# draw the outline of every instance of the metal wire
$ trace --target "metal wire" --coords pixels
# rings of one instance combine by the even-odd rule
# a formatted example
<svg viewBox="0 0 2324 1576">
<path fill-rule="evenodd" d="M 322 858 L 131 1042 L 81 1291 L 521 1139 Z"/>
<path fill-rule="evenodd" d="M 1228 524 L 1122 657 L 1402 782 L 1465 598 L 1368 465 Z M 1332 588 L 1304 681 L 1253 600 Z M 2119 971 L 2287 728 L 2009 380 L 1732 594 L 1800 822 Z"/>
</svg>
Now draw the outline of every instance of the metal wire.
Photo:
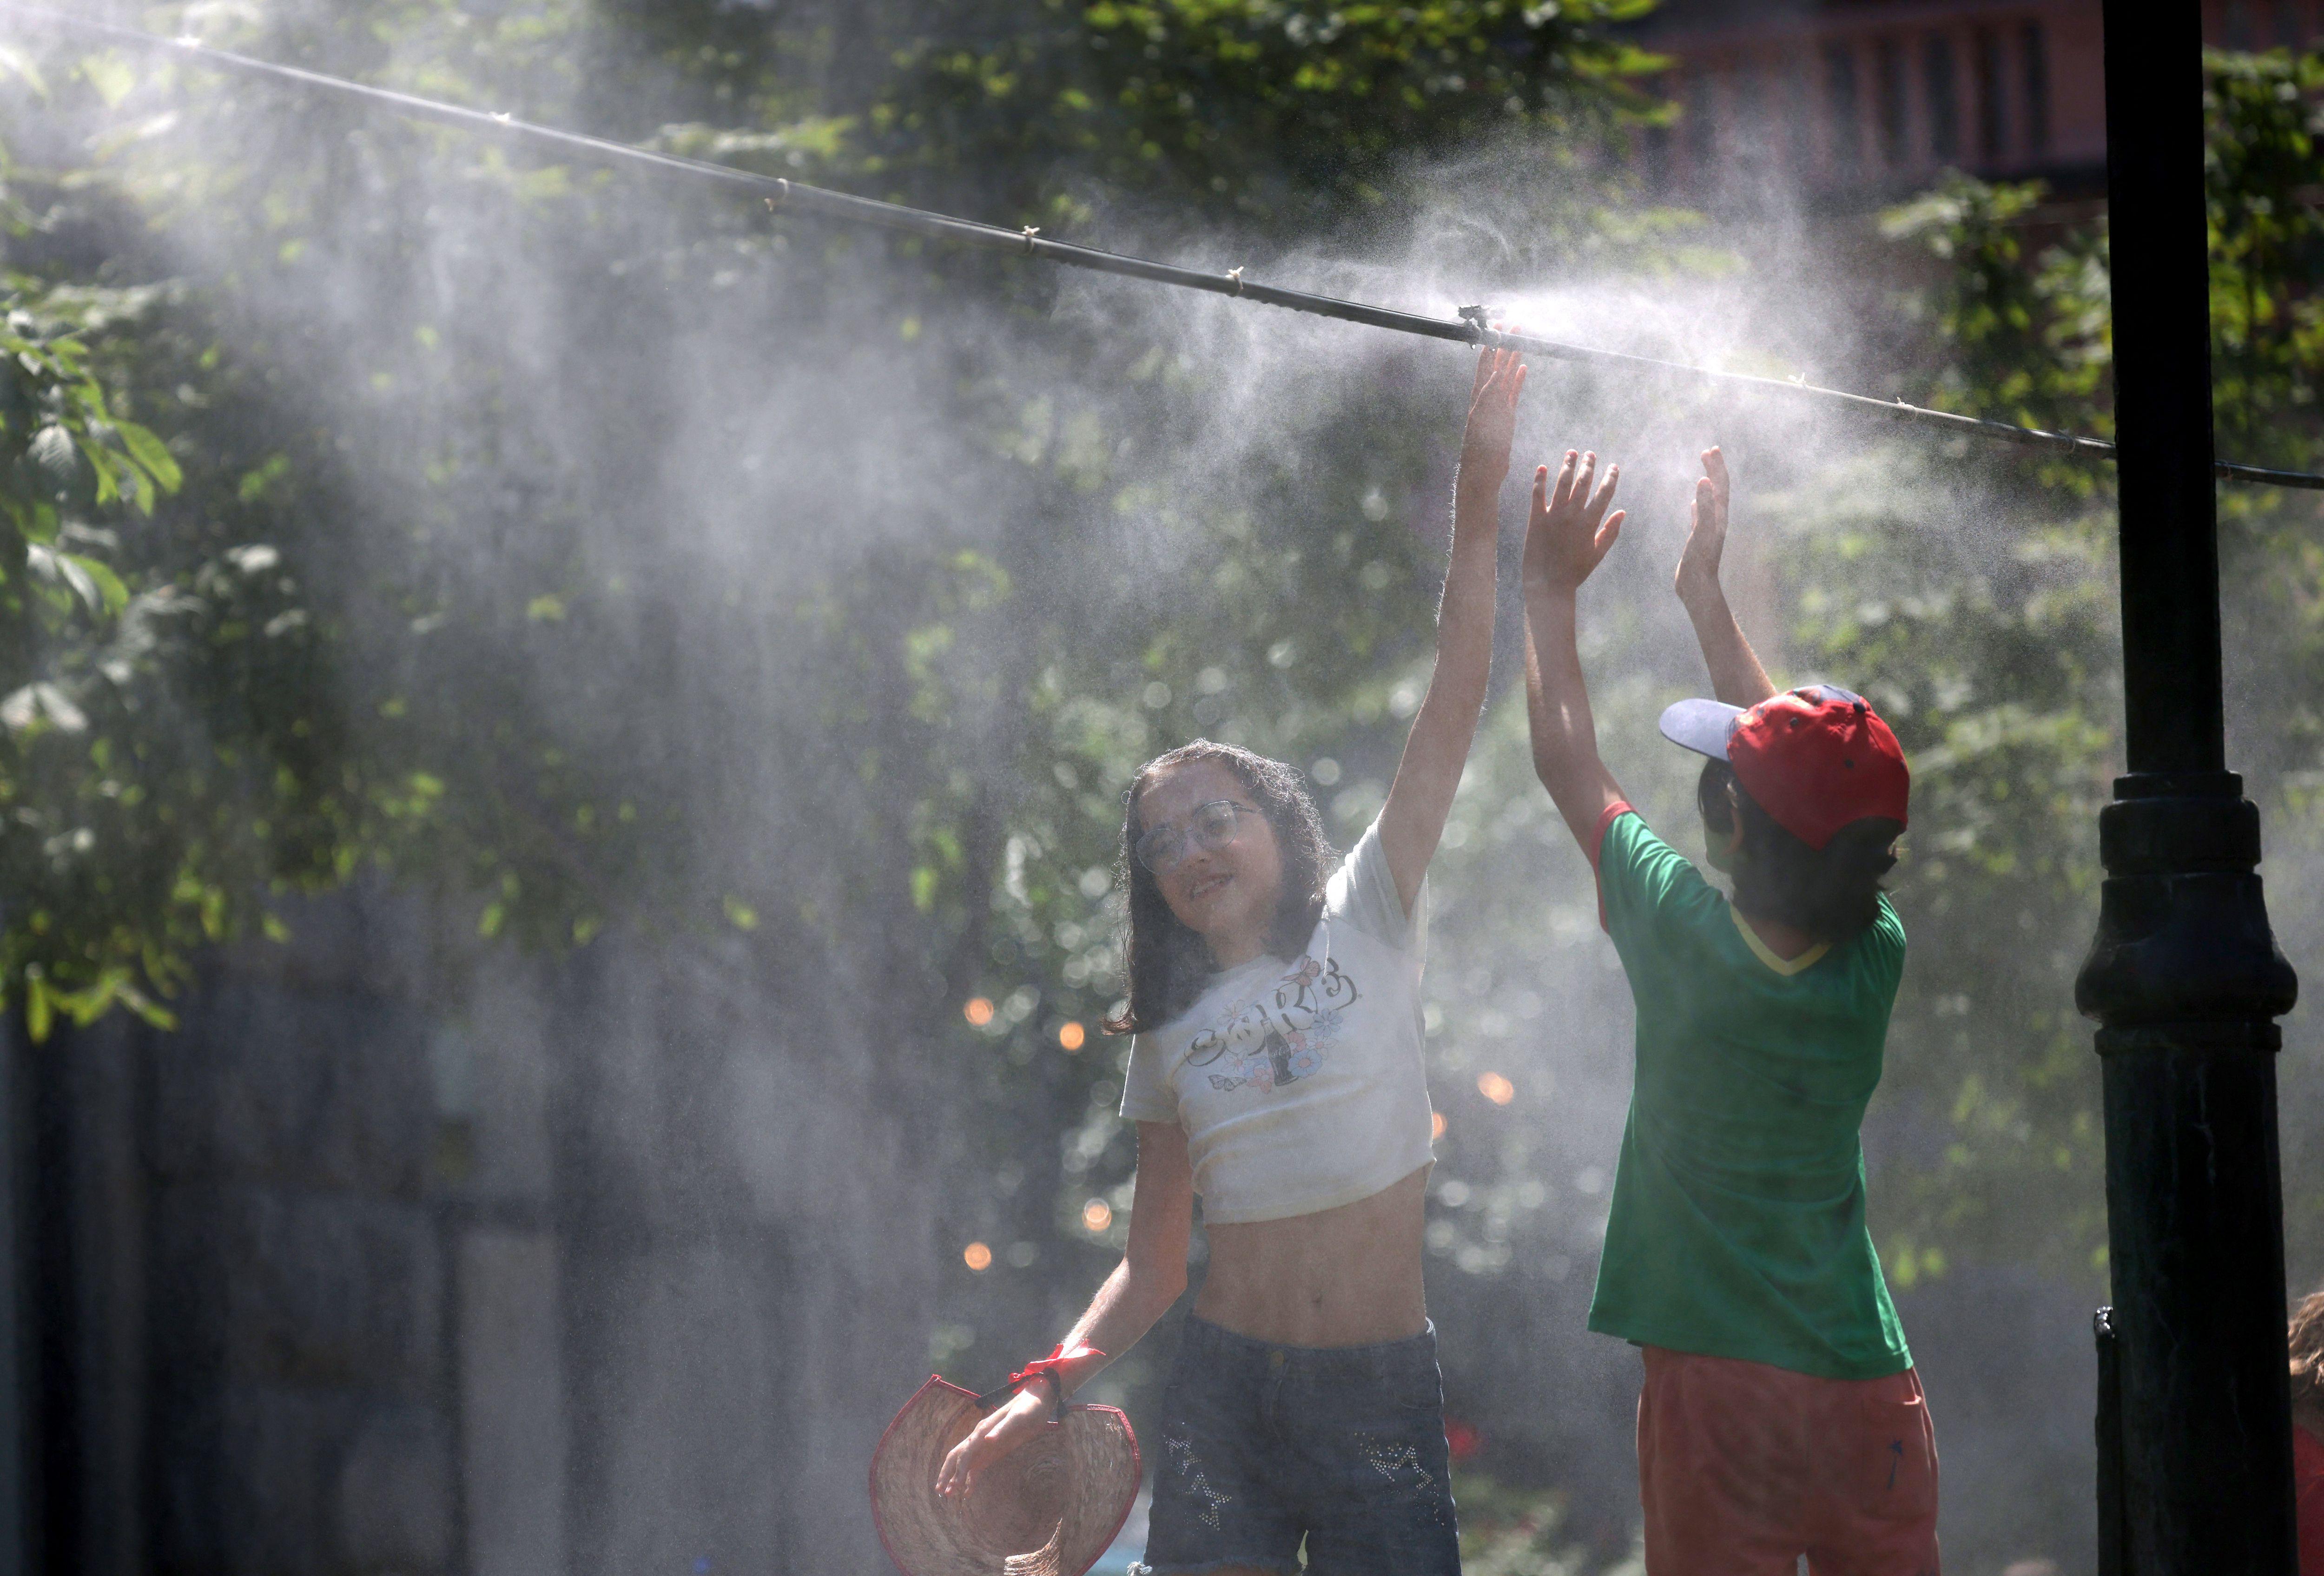
<svg viewBox="0 0 2324 1576">
<path fill-rule="evenodd" d="M 0 14 L 190 60 L 214 68 L 285 82 L 415 119 L 529 142 L 601 163 L 644 168 L 693 178 L 760 196 L 774 212 L 796 212 L 1239 299 L 1422 337 L 1512 349 L 1551 359 L 1592 364 L 1812 401 L 1958 433 L 2101 461 L 2115 457 L 2115 445 L 2103 439 L 2015 425 L 1793 381 L 1728 372 L 1494 329 L 1478 307 L 1449 320 L 1262 283 L 1245 278 L 1243 268 L 1213 273 L 1044 238 L 1032 226 L 1013 230 L 844 193 L 708 161 L 628 145 L 336 78 L 208 47 L 191 38 L 168 39 L 130 28 L 0 0 Z M 2324 475 L 2215 461 L 2214 473 L 2226 480 L 2324 491 Z"/>
</svg>

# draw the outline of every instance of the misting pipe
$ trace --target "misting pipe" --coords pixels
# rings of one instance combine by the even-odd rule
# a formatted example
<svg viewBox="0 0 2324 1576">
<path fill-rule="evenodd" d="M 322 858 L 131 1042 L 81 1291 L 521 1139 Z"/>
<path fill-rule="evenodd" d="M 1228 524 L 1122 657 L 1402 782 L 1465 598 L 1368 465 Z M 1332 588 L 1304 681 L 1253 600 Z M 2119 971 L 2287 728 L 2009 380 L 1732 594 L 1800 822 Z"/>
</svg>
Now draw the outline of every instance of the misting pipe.
<svg viewBox="0 0 2324 1576">
<path fill-rule="evenodd" d="M 1422 337 L 1518 351 L 1552 359 L 1604 365 L 1809 399 L 1953 432 L 2100 460 L 2113 459 L 2116 447 L 2107 440 L 1988 419 L 1788 380 L 1723 371 L 1496 329 L 1483 308 L 1465 308 L 1454 318 L 1442 318 L 1253 281 L 1242 268 L 1210 272 L 1049 239 L 1033 226 L 1010 229 L 824 189 L 783 178 L 601 139 L 344 79 L 212 48 L 191 37 L 168 38 L 123 26 L 0 0 L 0 14 L 293 85 L 421 120 L 527 141 L 602 163 L 635 166 L 699 179 L 761 197 L 772 213 L 796 212 L 1239 299 Z M 2324 491 L 2324 475 L 2218 461 L 2213 469 L 2222 479 Z"/>
</svg>

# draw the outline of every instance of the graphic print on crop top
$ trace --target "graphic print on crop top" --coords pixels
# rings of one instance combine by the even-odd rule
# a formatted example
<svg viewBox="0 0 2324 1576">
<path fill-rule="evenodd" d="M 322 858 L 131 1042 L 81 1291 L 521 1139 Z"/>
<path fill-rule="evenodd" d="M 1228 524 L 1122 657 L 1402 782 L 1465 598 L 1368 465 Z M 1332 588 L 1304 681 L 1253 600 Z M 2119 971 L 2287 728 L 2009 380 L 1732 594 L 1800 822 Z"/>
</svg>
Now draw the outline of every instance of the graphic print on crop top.
<svg viewBox="0 0 2324 1576">
<path fill-rule="evenodd" d="M 1318 1073 L 1342 1028 L 1345 1012 L 1360 996 L 1356 985 L 1328 951 L 1322 960 L 1311 954 L 1257 1000 L 1237 1009 L 1232 1005 L 1210 1027 L 1193 1036 L 1186 1064 L 1204 1073 L 1212 1089 L 1226 1092 L 1246 1087 L 1264 1093 Z"/>
<path fill-rule="evenodd" d="M 1120 1110 L 1128 1120 L 1177 1123 L 1184 1130 L 1205 1220 L 1220 1224 L 1276 1219 L 1326 1209 L 1368 1196 L 1431 1161 L 1431 1136 L 1418 989 L 1425 951 L 1425 887 L 1407 917 L 1374 825 L 1327 882 L 1323 915 L 1299 956 L 1264 956 L 1214 975 L 1187 1011 L 1132 1040 Z"/>
</svg>

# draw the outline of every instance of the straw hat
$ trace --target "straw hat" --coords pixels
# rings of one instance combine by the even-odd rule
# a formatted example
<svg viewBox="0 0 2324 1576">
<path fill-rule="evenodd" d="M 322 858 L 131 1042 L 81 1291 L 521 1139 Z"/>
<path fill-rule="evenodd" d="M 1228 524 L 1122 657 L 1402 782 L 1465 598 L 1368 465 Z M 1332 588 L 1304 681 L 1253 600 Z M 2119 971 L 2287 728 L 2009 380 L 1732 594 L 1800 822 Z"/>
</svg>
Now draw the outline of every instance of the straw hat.
<svg viewBox="0 0 2324 1576">
<path fill-rule="evenodd" d="M 1130 1513 L 1140 1477 L 1139 1449 L 1126 1415 L 1114 1407 L 1078 1404 L 1065 1408 L 1062 1421 L 980 1472 L 971 1492 L 948 1500 L 936 1495 L 935 1485 L 942 1461 L 982 1415 L 977 1395 L 932 1376 L 891 1422 L 875 1451 L 870 1474 L 874 1522 L 885 1549 L 905 1576 L 1083 1576 L 1115 1538 Z"/>
</svg>

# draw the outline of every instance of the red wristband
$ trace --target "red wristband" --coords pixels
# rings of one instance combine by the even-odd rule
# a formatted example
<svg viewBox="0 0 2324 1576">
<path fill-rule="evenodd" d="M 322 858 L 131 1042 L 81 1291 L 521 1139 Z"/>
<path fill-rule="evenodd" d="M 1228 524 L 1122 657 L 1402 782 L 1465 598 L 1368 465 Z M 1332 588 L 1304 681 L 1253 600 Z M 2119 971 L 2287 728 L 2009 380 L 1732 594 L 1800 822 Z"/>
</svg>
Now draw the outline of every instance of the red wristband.
<svg viewBox="0 0 2324 1576">
<path fill-rule="evenodd" d="M 1065 1406 L 1062 1368 L 1067 1363 L 1092 1357 L 1103 1358 L 1106 1354 L 1084 1343 L 1076 1342 L 1069 1351 L 1062 1341 L 1046 1357 L 1033 1360 L 994 1390 L 976 1398 L 980 1408 L 989 1408 L 1036 1380 L 1047 1379 L 1051 1384 L 1053 1416 L 1062 1421 Z"/>
</svg>

